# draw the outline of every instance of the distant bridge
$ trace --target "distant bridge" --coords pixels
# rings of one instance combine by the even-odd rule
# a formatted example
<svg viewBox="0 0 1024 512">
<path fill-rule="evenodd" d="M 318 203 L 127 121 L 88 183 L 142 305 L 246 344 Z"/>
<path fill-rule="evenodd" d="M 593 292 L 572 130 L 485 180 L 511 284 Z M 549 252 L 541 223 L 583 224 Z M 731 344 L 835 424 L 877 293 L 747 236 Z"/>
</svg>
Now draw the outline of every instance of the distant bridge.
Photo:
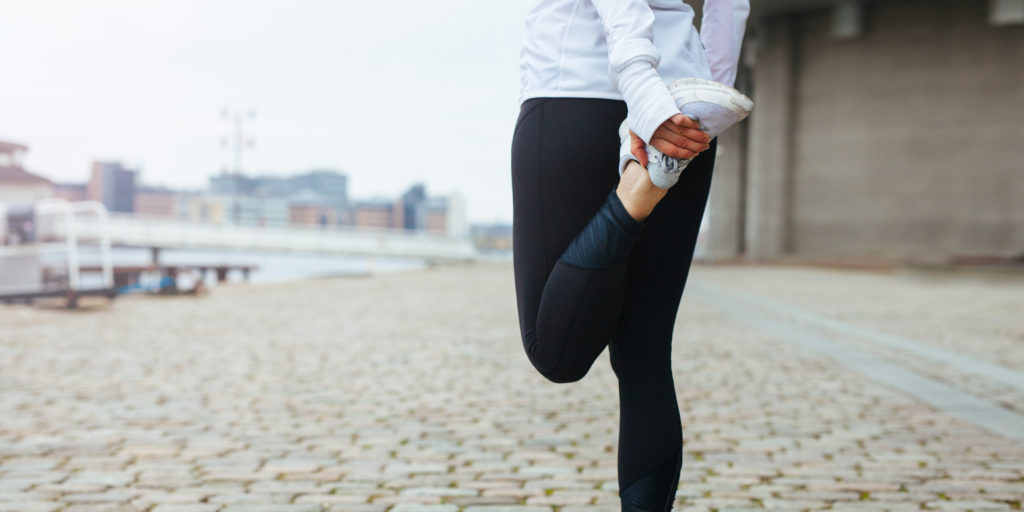
<svg viewBox="0 0 1024 512">
<path fill-rule="evenodd" d="M 106 233 L 112 245 L 167 249 L 187 249 L 309 253 L 425 259 L 434 262 L 466 261 L 476 258 L 477 251 L 469 239 L 427 233 L 392 230 L 342 227 L 260 227 L 205 223 L 132 215 L 111 214 L 106 222 Z M 99 239 L 104 235 L 102 221 L 94 217 L 81 217 L 73 220 L 79 239 Z M 60 234 L 66 229 L 59 221 L 53 228 Z"/>
</svg>

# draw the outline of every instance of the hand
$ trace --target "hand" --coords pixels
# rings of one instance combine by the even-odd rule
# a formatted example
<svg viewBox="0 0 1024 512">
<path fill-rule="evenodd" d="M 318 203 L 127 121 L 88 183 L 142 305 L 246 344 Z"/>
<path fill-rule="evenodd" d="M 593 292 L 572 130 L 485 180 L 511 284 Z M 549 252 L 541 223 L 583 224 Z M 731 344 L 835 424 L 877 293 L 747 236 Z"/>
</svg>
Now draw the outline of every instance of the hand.
<svg viewBox="0 0 1024 512">
<path fill-rule="evenodd" d="M 691 159 L 701 152 L 709 148 L 710 136 L 700 130 L 698 122 L 683 114 L 676 114 L 659 126 L 651 137 L 651 144 L 662 153 L 676 158 Z M 631 129 L 630 133 L 631 143 L 631 152 L 645 168 L 648 164 L 645 143 Z"/>
</svg>

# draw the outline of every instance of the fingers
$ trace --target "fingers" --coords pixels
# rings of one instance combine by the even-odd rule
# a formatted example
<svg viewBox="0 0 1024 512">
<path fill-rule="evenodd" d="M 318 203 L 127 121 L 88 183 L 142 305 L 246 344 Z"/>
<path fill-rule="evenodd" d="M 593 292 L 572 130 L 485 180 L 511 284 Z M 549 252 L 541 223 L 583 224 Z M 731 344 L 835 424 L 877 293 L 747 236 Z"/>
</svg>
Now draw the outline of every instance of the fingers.
<svg viewBox="0 0 1024 512">
<path fill-rule="evenodd" d="M 701 152 L 709 148 L 708 142 L 704 142 L 707 138 L 706 134 L 700 132 L 703 136 L 697 140 L 677 134 L 667 130 L 662 131 L 656 131 L 651 141 L 652 145 L 664 154 L 677 158 L 691 159 Z"/>
<path fill-rule="evenodd" d="M 681 149 L 688 150 L 699 153 L 709 148 L 709 144 L 701 141 L 692 139 L 669 132 L 664 132 L 661 134 L 656 133 L 652 139 L 652 143 L 656 140 L 662 140 Z M 659 150 L 661 150 L 659 146 L 655 145 Z"/>
<path fill-rule="evenodd" d="M 639 161 L 642 166 L 646 168 L 648 161 L 647 154 L 645 148 L 645 143 L 634 132 L 630 131 L 630 142 L 631 154 Z"/>
<path fill-rule="evenodd" d="M 699 123 L 688 116 L 680 113 L 672 116 L 669 120 L 673 125 L 684 128 L 688 128 L 699 129 Z"/>
<path fill-rule="evenodd" d="M 699 123 L 689 117 L 682 114 L 676 114 L 656 129 L 651 139 L 651 144 L 662 153 L 675 158 L 691 159 L 701 152 L 709 148 L 710 136 L 699 129 Z M 644 141 L 630 130 L 631 153 L 645 168 L 648 164 Z"/>
<path fill-rule="evenodd" d="M 699 153 L 697 151 L 681 148 L 662 138 L 655 139 L 652 139 L 652 146 L 653 146 L 664 154 L 675 158 L 688 159 L 694 158 Z"/>
<path fill-rule="evenodd" d="M 654 135 L 657 136 L 659 132 L 671 132 L 697 141 L 706 143 L 710 142 L 711 137 L 699 129 L 699 123 L 688 117 L 682 114 L 676 114 L 661 125 L 656 130 Z"/>
</svg>

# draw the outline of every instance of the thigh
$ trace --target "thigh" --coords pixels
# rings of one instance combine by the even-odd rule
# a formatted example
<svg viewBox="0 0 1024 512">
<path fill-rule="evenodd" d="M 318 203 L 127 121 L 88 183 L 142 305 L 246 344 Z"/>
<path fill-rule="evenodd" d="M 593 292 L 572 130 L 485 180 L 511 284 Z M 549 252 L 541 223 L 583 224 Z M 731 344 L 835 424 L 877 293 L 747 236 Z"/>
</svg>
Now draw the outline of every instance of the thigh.
<svg viewBox="0 0 1024 512">
<path fill-rule="evenodd" d="M 625 304 L 616 335 L 610 346 L 613 367 L 617 373 L 628 372 L 634 369 L 650 374 L 670 372 L 671 366 L 670 360 L 672 331 L 690 266 L 709 192 L 717 143 L 717 139 L 711 143 L 711 148 L 702 153 L 683 171 L 677 184 L 671 188 L 663 200 L 655 207 L 641 236 L 634 247 L 629 265 Z"/>
<path fill-rule="evenodd" d="M 536 321 L 536 312 L 545 283 L 556 261 L 572 240 L 595 214 L 617 182 L 618 141 L 617 128 L 626 115 L 625 105 L 622 101 L 574 98 L 535 98 L 524 103 L 517 121 L 512 143 L 511 170 L 513 201 L 513 251 L 517 297 L 522 327 L 532 329 Z"/>
</svg>

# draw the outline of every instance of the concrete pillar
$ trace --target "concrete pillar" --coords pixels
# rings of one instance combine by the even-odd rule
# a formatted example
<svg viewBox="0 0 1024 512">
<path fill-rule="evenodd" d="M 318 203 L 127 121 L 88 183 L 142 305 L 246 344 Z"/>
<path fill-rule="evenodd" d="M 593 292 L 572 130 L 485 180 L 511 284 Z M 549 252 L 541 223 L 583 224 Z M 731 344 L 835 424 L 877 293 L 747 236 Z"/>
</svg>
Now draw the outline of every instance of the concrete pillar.
<svg viewBox="0 0 1024 512">
<path fill-rule="evenodd" d="M 797 61 L 797 44 L 795 20 L 791 18 L 771 18 L 758 27 L 754 71 L 754 110 L 749 119 L 747 201 L 744 244 L 748 255 L 753 258 L 773 258 L 792 251 L 791 233 L 792 229 L 792 167 L 795 82 Z"/>
<path fill-rule="evenodd" d="M 738 257 L 743 252 L 743 216 L 745 197 L 745 169 L 746 123 L 741 123 L 718 136 L 716 159 L 707 212 L 707 229 L 703 254 L 709 259 L 725 259 Z"/>
</svg>

